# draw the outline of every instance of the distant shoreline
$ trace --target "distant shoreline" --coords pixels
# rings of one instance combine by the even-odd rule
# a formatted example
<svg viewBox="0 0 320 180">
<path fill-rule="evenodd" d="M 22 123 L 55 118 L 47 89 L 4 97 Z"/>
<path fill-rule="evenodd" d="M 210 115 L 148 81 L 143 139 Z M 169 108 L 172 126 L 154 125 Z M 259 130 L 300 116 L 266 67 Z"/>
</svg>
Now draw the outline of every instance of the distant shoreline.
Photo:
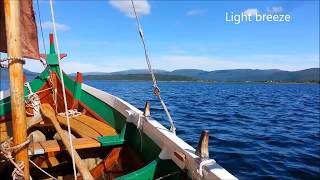
<svg viewBox="0 0 320 180">
<path fill-rule="evenodd" d="M 185 80 L 156 80 L 159 82 L 185 83 L 207 83 L 211 84 L 218 83 L 231 83 L 229 84 L 235 83 L 248 84 L 252 83 L 263 84 L 320 84 L 320 81 L 219 81 L 201 80 L 195 80 L 191 81 Z M 84 79 L 84 81 L 113 81 L 132 82 L 153 82 L 150 80 L 137 80 L 119 79 Z M 9 83 L 9 79 L 0 79 L 0 86 L 2 81 Z"/>
<path fill-rule="evenodd" d="M 286 82 L 276 81 L 268 82 L 270 81 L 205 81 L 201 80 L 195 81 L 187 81 L 169 80 L 170 81 L 162 80 L 156 80 L 159 82 L 170 82 L 191 83 L 228 83 L 253 83 L 270 84 L 320 84 L 320 80 L 319 82 L 307 81 L 303 82 L 295 81 L 290 81 Z M 106 80 L 100 79 L 84 79 L 84 81 L 115 81 L 132 82 L 153 82 L 150 80 L 116 80 L 104 79 Z"/>
</svg>

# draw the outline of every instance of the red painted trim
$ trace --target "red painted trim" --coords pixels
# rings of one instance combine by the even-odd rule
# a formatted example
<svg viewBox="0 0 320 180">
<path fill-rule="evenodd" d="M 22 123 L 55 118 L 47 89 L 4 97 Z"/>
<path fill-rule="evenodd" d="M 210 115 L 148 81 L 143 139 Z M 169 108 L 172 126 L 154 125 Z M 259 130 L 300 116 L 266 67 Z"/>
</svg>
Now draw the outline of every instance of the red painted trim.
<svg viewBox="0 0 320 180">
<path fill-rule="evenodd" d="M 75 81 L 77 83 L 82 83 L 83 81 L 83 77 L 81 72 L 77 72 L 76 78 Z"/>
<path fill-rule="evenodd" d="M 26 78 L 27 80 L 26 76 L 25 72 L 24 74 L 23 72 L 23 82 L 26 83 Z"/>
<path fill-rule="evenodd" d="M 46 56 L 48 55 L 44 54 L 40 54 L 40 56 L 42 59 L 46 59 Z"/>
<path fill-rule="evenodd" d="M 6 121 L 10 121 L 11 119 L 11 111 L 6 114 L 2 116 L 0 116 L 0 122 Z"/>
<path fill-rule="evenodd" d="M 68 54 L 62 53 L 64 54 L 60 54 L 60 60 L 68 56 L 66 55 Z"/>
<path fill-rule="evenodd" d="M 50 36 L 50 45 L 53 44 L 54 44 L 54 38 L 53 33 L 50 33 L 49 38 Z"/>
</svg>

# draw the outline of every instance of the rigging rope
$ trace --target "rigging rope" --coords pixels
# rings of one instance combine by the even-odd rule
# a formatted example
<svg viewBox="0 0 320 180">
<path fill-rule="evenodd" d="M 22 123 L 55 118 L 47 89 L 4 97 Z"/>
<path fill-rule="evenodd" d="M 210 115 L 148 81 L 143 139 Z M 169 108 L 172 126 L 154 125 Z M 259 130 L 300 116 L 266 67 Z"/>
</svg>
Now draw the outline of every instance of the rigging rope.
<svg viewBox="0 0 320 180">
<path fill-rule="evenodd" d="M 60 73 L 61 82 L 62 86 L 63 95 L 65 110 L 67 122 L 68 134 L 69 139 L 70 147 L 72 162 L 73 167 L 74 175 L 75 180 L 77 180 L 77 172 L 75 164 L 74 150 L 72 141 L 72 137 L 70 125 L 70 121 L 68 108 L 67 103 L 66 95 L 66 91 L 64 83 L 64 79 L 62 69 L 60 65 L 60 53 L 59 49 L 58 38 L 56 28 L 54 13 L 53 4 L 53 0 L 50 0 L 50 4 L 51 16 L 53 25 L 54 37 L 57 52 L 58 56 L 58 62 Z"/>
<path fill-rule="evenodd" d="M 46 52 L 46 48 L 45 44 L 43 31 L 41 17 L 39 4 L 39 0 L 37 0 L 37 3 L 38 15 L 40 27 L 42 38 L 43 45 L 45 53 L 46 55 L 47 53 Z"/>
<path fill-rule="evenodd" d="M 29 159 L 29 162 L 32 164 L 38 169 L 49 177 L 55 180 L 59 180 L 58 179 L 51 175 L 43 169 L 40 167 L 35 163 Z"/>
<path fill-rule="evenodd" d="M 153 83 L 154 90 L 154 94 L 158 97 L 163 108 L 166 114 L 171 125 L 170 130 L 172 132 L 175 134 L 176 134 L 176 129 L 172 118 L 167 107 L 160 94 L 160 89 L 158 85 L 157 86 L 157 81 L 154 74 L 151 64 L 148 54 L 146 45 L 140 21 L 136 12 L 135 6 L 133 0 L 131 0 L 131 3 L 133 8 L 136 21 L 138 30 L 140 35 L 141 40 L 143 45 L 145 57 L 147 63 L 148 69 L 151 75 Z"/>
</svg>

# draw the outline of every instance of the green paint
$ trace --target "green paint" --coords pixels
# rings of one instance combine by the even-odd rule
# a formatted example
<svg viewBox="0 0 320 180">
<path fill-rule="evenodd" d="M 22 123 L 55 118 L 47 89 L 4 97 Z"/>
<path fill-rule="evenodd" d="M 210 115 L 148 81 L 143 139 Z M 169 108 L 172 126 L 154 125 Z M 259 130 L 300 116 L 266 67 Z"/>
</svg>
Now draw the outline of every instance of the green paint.
<svg viewBox="0 0 320 180">
<path fill-rule="evenodd" d="M 64 73 L 63 74 L 64 84 L 66 89 L 67 89 L 71 92 L 73 93 L 75 88 L 76 83 L 71 79 Z"/>
<path fill-rule="evenodd" d="M 59 64 L 58 60 L 59 62 L 58 55 L 56 54 L 51 54 L 51 51 L 49 55 L 48 53 L 46 56 L 46 60 L 47 64 L 52 65 L 58 65 Z"/>
<path fill-rule="evenodd" d="M 154 177 L 157 178 L 162 177 L 166 175 L 173 173 L 171 172 L 176 172 L 181 171 L 179 167 L 171 160 L 159 160 L 157 166 Z M 180 174 L 176 174 L 165 178 L 166 180 L 170 180 L 183 179 L 180 176 L 182 175 Z"/>
<path fill-rule="evenodd" d="M 12 110 L 11 109 L 10 97 L 8 97 L 0 101 L 0 116 L 3 116 Z"/>
<path fill-rule="evenodd" d="M 105 103 L 98 99 L 92 95 L 84 91 L 82 91 L 80 99 L 80 101 L 93 110 L 102 118 L 109 124 L 117 130 L 117 132 L 121 132 L 122 129 L 125 124 L 126 120 L 125 116 L 124 116 L 119 112 Z"/>
<path fill-rule="evenodd" d="M 125 136 L 125 143 L 129 145 L 136 153 L 140 154 L 143 161 L 147 163 L 151 162 L 152 161 L 157 158 L 161 151 L 161 148 L 158 147 L 157 144 L 154 143 L 151 138 L 149 138 L 142 130 L 141 133 L 140 133 L 136 126 L 132 123 L 127 123 L 127 128 Z"/>
<path fill-rule="evenodd" d="M 52 39 L 52 43 L 50 40 L 50 51 L 49 54 L 46 54 L 46 61 L 48 65 L 59 65 L 59 58 L 57 54 L 56 54 L 53 38 L 53 34 L 50 34 L 50 39 L 51 41 Z"/>
<path fill-rule="evenodd" d="M 156 169 L 158 161 L 158 159 L 157 159 L 153 161 L 146 166 L 136 171 L 120 177 L 116 178 L 116 180 L 152 180 L 154 176 Z"/>
<path fill-rule="evenodd" d="M 123 144 L 125 140 L 124 138 L 126 130 L 126 125 L 124 125 L 124 127 L 122 129 L 120 134 L 119 135 L 111 136 L 104 136 L 98 137 L 98 140 L 102 146 L 118 145 Z"/>
<path fill-rule="evenodd" d="M 75 83 L 74 90 L 73 89 L 74 98 L 78 100 L 80 100 L 81 96 L 82 88 L 82 84 L 80 83 Z"/>
</svg>

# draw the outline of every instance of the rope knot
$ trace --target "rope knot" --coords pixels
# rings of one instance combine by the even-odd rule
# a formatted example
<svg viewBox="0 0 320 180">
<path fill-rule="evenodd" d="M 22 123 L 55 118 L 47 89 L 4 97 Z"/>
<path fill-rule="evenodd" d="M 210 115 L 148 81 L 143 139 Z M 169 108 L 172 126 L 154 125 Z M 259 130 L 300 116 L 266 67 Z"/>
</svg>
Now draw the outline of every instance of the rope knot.
<svg viewBox="0 0 320 180">
<path fill-rule="evenodd" d="M 154 93 L 156 96 L 160 96 L 160 92 L 161 92 L 159 87 L 155 85 L 154 86 Z"/>
<path fill-rule="evenodd" d="M 24 173 L 23 171 L 24 167 L 24 163 L 23 161 L 15 162 L 13 157 L 12 154 L 13 152 L 17 152 L 18 151 L 23 147 L 30 143 L 30 137 L 32 136 L 29 136 L 26 140 L 26 141 L 20 144 L 13 146 L 11 146 L 13 137 L 5 141 L 0 144 L 0 150 L 2 155 L 13 164 L 15 168 L 14 169 L 11 175 L 14 180 L 19 179 L 24 179 Z"/>
</svg>

